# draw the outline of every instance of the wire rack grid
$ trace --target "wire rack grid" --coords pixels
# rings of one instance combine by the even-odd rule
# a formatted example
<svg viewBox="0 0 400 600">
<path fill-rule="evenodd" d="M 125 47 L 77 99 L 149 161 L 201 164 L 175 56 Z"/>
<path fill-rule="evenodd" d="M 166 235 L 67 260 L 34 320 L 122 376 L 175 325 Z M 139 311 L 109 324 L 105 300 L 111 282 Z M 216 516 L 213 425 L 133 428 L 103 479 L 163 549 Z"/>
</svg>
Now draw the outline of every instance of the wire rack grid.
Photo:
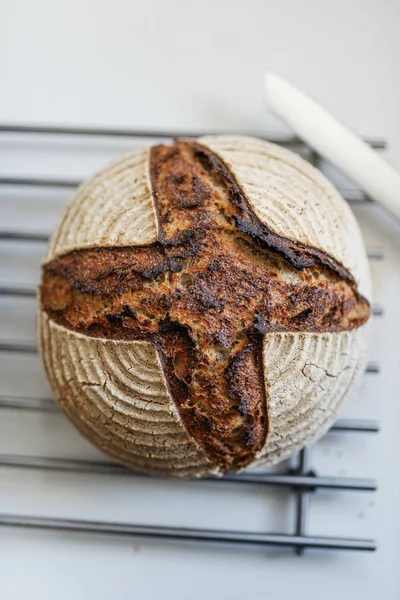
<svg viewBox="0 0 400 600">
<path fill-rule="evenodd" d="M 30 516 L 15 514 L 0 514 L 0 526 L 19 527 L 117 535 L 124 536 L 259 547 L 273 546 L 292 548 L 299 555 L 309 548 L 319 549 L 373 551 L 377 548 L 374 539 L 315 536 L 308 534 L 307 526 L 310 508 L 310 495 L 320 489 L 327 489 L 339 491 L 376 491 L 377 485 L 373 479 L 352 477 L 324 476 L 317 473 L 312 467 L 312 450 L 306 447 L 297 456 L 285 472 L 251 472 L 238 475 L 228 474 L 221 478 L 206 480 L 221 487 L 227 483 L 243 486 L 259 486 L 266 492 L 272 487 L 284 488 L 295 497 L 295 521 L 291 532 L 273 533 L 178 527 L 70 519 Z M 17 125 L 0 124 L 0 135 L 24 137 L 32 135 L 65 137 L 76 136 L 107 139 L 116 138 L 134 139 L 136 143 L 151 140 L 167 140 L 178 137 L 198 137 L 199 132 L 146 131 Z M 98 460 L 94 461 L 8 454 L 0 454 L 0 469 L 26 469 L 135 477 L 134 473 L 115 463 Z M 0 186 L 23 189 L 27 187 L 73 189 L 81 182 L 75 179 L 63 178 L 0 175 Z M 2 393 L 0 386 L 0 410 L 49 412 L 58 412 L 51 398 L 20 397 Z M 45 246 L 50 232 L 33 232 L 23 222 L 20 231 L 1 226 L 0 241 L 6 244 L 10 242 L 21 244 L 33 242 Z M 378 432 L 378 422 L 362 419 L 342 419 L 333 424 L 332 431 L 348 434 Z M 285 146 L 294 147 L 317 167 L 320 163 L 320 157 L 295 137 L 279 137 L 270 135 L 263 138 Z M 0 354 L 37 354 L 37 346 L 30 342 L 16 342 L 3 339 L 0 331 Z M 0 296 L 34 298 L 37 290 L 27 287 L 22 281 L 20 285 L 0 285 Z M 349 203 L 364 203 L 372 201 L 357 190 L 341 190 L 342 194 Z M 384 250 L 380 248 L 368 248 L 368 256 L 371 261 L 384 260 Z M 367 375 L 379 374 L 380 365 L 371 361 L 366 368 Z M 382 140 L 367 140 L 374 148 L 384 148 L 386 143 Z M 373 306 L 373 317 L 381 317 L 384 311 L 380 306 Z M 200 487 L 203 480 L 196 483 Z"/>
</svg>

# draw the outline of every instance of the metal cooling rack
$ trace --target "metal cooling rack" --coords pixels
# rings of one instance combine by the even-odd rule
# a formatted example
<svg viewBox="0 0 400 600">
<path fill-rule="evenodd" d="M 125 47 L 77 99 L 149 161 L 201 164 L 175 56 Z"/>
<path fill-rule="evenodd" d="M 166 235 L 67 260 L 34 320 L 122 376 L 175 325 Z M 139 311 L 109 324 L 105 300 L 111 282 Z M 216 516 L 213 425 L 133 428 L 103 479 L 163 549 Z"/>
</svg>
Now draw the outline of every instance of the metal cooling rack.
<svg viewBox="0 0 400 600">
<path fill-rule="evenodd" d="M 260 547 L 275 546 L 293 548 L 297 554 L 302 554 L 306 548 L 322 549 L 372 551 L 376 550 L 376 542 L 372 539 L 348 538 L 308 535 L 307 528 L 311 494 L 322 488 L 339 491 L 375 491 L 378 484 L 372 479 L 350 477 L 322 476 L 312 468 L 312 450 L 306 447 L 293 459 L 294 466 L 283 473 L 257 472 L 236 475 L 230 474 L 218 479 L 206 479 L 217 485 L 232 484 L 264 487 L 266 494 L 270 486 L 285 488 L 296 497 L 295 521 L 291 532 L 271 533 L 148 525 L 28 516 L 13 514 L 0 514 L 0 526 L 6 526 L 105 534 L 135 537 Z M 177 137 L 196 137 L 206 132 L 147 131 L 15 125 L 0 125 L 0 134 L 67 136 L 89 136 L 93 138 L 129 138 L 141 141 L 147 139 L 168 140 Z M 115 463 L 107 462 L 0 454 L 0 469 L 17 468 L 106 475 L 124 475 L 135 478 L 134 473 Z M 58 410 L 52 400 L 2 395 L 0 386 L 0 410 L 53 412 Z M 58 188 L 74 188 L 81 182 L 70 179 L 9 177 L 1 175 L 0 185 Z M 353 419 L 343 419 L 336 422 L 331 430 L 345 434 L 378 432 L 379 427 L 376 421 Z M 0 241 L 24 242 L 47 243 L 48 233 L 0 230 Z M 268 136 L 263 138 L 285 146 L 294 147 L 313 164 L 318 165 L 321 158 L 297 138 Z M 28 354 L 37 353 L 37 347 L 31 343 L 15 343 L 2 339 L 0 331 L 0 353 Z M 36 290 L 25 288 L 22 283 L 20 287 L 0 286 L 0 296 L 36 297 Z M 342 190 L 342 194 L 349 203 L 364 203 L 372 201 L 357 190 Z M 370 261 L 384 259 L 384 250 L 380 248 L 367 248 Z M 367 375 L 378 374 L 380 369 L 378 363 L 368 363 L 366 370 Z M 367 140 L 372 147 L 383 149 L 385 144 L 384 140 Z M 373 316 L 378 317 L 384 315 L 381 307 L 373 306 Z M 197 485 L 201 486 L 203 481 L 198 481 Z"/>
</svg>

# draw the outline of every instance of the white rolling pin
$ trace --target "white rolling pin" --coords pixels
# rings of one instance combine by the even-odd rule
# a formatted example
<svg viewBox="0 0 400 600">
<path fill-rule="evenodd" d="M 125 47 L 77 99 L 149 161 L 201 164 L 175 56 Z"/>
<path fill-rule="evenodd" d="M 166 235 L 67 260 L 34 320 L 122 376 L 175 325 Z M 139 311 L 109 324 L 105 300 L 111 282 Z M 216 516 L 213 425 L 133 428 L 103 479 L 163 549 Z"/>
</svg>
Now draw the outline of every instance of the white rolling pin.
<svg viewBox="0 0 400 600">
<path fill-rule="evenodd" d="M 396 170 L 380 157 L 378 153 L 353 132 L 346 127 L 315 101 L 282 77 L 274 73 L 268 72 L 265 77 L 265 89 L 269 105 L 275 113 L 291 126 L 298 136 L 360 186 L 368 196 L 381 203 L 400 220 L 400 175 Z"/>
</svg>

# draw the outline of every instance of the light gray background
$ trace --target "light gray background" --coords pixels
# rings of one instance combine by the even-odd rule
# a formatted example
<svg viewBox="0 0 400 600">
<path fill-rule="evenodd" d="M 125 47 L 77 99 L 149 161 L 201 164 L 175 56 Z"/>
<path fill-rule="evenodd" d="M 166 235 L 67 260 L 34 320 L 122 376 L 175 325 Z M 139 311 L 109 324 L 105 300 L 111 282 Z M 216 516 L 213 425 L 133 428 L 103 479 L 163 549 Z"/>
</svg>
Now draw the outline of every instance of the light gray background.
<svg viewBox="0 0 400 600">
<path fill-rule="evenodd" d="M 187 128 L 262 132 L 286 130 L 265 108 L 262 80 L 265 69 L 273 69 L 291 78 L 362 135 L 385 137 L 389 142 L 388 159 L 400 169 L 400 1 L 388 0 L 322 0 L 172 1 L 92 1 L 0 0 L 0 122 L 55 123 L 172 129 Z M 372 266 L 376 300 L 387 309 L 384 318 L 373 322 L 371 357 L 383 363 L 382 375 L 365 379 L 362 392 L 346 414 L 381 419 L 383 432 L 378 436 L 329 436 L 315 450 L 315 461 L 321 473 L 379 477 L 379 494 L 320 494 L 313 499 L 311 532 L 379 538 L 378 554 L 311 553 L 300 559 L 285 551 L 259 552 L 166 544 L 22 530 L 0 529 L 0 595 L 2 599 L 85 599 L 166 598 L 182 599 L 225 598 L 353 598 L 394 600 L 400 598 L 400 538 L 398 457 L 400 449 L 398 389 L 400 358 L 398 299 L 400 288 L 398 264 L 400 253 L 400 228 L 376 207 L 357 209 L 367 244 L 386 246 L 386 262 Z M 282 493 L 267 497 L 261 490 L 221 489 L 118 478 L 111 479 L 0 469 L 0 512 L 35 514 L 278 531 L 289 526 L 293 507 Z M 25 145 L 4 136 L 0 141 L 0 172 L 81 176 L 89 174 L 111 156 L 132 146 L 121 142 L 90 146 L 77 139 L 67 144 L 31 142 Z M 99 457 L 60 416 L 17 415 L 11 411 L 0 412 L 0 452 L 50 456 Z M 45 229 L 53 226 L 68 195 L 52 192 L 21 194 L 1 190 L 1 227 Z M 0 359 L 0 393 L 39 395 L 48 393 L 38 360 Z M 11 249 L 0 246 L 1 282 L 36 283 L 42 248 Z M 29 300 L 13 302 L 1 300 L 0 338 L 29 339 L 34 338 L 33 305 Z"/>
</svg>

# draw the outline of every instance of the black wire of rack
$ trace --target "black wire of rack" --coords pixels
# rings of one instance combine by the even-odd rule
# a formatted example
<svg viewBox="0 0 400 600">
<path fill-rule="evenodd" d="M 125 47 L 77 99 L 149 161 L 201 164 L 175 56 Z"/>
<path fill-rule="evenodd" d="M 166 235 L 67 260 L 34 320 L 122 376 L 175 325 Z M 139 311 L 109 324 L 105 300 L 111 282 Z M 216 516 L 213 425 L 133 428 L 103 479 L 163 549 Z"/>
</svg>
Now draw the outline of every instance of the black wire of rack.
<svg viewBox="0 0 400 600">
<path fill-rule="evenodd" d="M 281 473 L 255 471 L 241 474 L 228 474 L 220 478 L 206 478 L 196 482 L 200 486 L 205 482 L 223 486 L 227 484 L 259 486 L 267 490 L 271 487 L 286 488 L 296 499 L 295 523 L 291 533 L 269 533 L 137 524 L 30 516 L 14 514 L 0 514 L 0 526 L 33 528 L 37 529 L 104 534 L 123 536 L 241 546 L 264 547 L 274 546 L 292 548 L 299 555 L 308 549 L 375 551 L 377 546 L 374 539 L 348 538 L 310 535 L 307 528 L 311 494 L 322 489 L 341 491 L 376 491 L 377 482 L 370 478 L 327 476 L 320 475 L 311 466 L 312 448 L 303 448 L 294 459 L 294 466 Z M 147 139 L 167 140 L 179 137 L 197 137 L 211 132 L 177 131 L 152 131 L 56 126 L 8 124 L 0 124 L 0 134 L 52 136 L 80 136 L 92 138 L 125 138 L 143 141 Z M 135 477 L 134 473 L 123 466 L 110 461 L 96 461 L 0 454 L 0 469 L 15 468 L 78 473 Z M 59 412 L 51 398 L 19 397 L 0 394 L 0 410 L 48 412 Z M 0 175 L 0 186 L 25 187 L 43 187 L 73 189 L 81 183 L 75 179 L 41 178 Z M 345 433 L 376 433 L 380 429 L 377 421 L 361 419 L 341 419 L 334 424 L 330 431 Z M 0 231 L 0 242 L 32 242 L 40 244 L 47 243 L 49 232 L 12 231 L 5 229 Z M 264 135 L 255 134 L 260 138 L 286 146 L 297 146 L 314 165 L 319 165 L 320 157 L 298 138 L 292 136 Z M 16 342 L 0 339 L 0 353 L 29 354 L 37 353 L 37 346 L 29 342 Z M 6 296 L 34 298 L 37 290 L 21 286 L 0 286 L 0 296 Z M 341 190 L 342 194 L 350 204 L 373 202 L 358 190 Z M 367 248 L 370 261 L 383 260 L 385 251 L 381 248 Z M 373 148 L 384 149 L 386 145 L 384 139 L 366 140 Z M 380 370 L 379 363 L 369 362 L 365 374 L 377 374 Z M 378 318 L 384 314 L 381 306 L 373 306 L 373 315 Z"/>
</svg>

